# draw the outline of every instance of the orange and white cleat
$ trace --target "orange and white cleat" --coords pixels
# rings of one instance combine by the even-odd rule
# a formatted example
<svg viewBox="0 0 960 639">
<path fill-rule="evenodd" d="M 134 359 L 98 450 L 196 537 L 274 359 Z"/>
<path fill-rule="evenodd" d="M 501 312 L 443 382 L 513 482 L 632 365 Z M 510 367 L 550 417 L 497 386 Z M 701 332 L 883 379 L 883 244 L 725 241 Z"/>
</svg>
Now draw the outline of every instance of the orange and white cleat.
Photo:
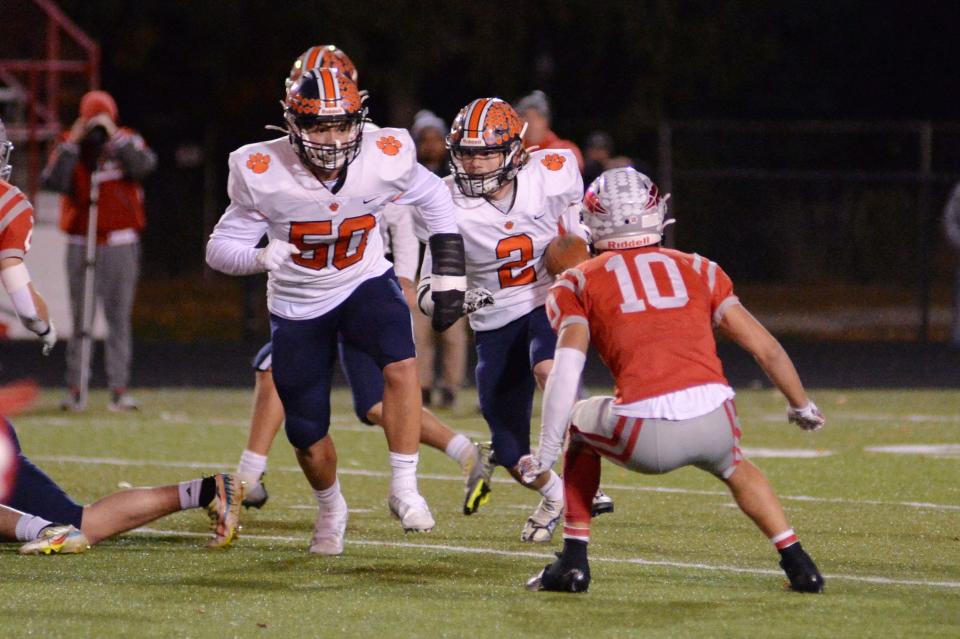
<svg viewBox="0 0 960 639">
<path fill-rule="evenodd" d="M 90 543 L 82 532 L 72 525 L 63 525 L 61 526 L 49 526 L 42 531 L 39 538 L 20 547 L 19 554 L 24 555 L 77 554 L 85 552 L 90 547 Z"/>
</svg>

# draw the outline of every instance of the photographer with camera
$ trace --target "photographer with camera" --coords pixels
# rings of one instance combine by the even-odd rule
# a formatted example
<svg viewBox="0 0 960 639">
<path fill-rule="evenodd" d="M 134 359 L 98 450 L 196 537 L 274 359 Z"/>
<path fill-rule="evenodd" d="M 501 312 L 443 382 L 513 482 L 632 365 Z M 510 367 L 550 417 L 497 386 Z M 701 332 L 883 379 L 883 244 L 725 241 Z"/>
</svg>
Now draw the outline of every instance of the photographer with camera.
<svg viewBox="0 0 960 639">
<path fill-rule="evenodd" d="M 96 209 L 95 297 L 103 304 L 108 327 L 105 354 L 107 380 L 111 391 L 110 410 L 137 410 L 137 403 L 128 393 L 132 347 L 130 318 L 139 271 L 140 249 L 139 236 L 145 225 L 143 191 L 140 183 L 156 166 L 156 156 L 136 130 L 118 126 L 118 110 L 114 99 L 105 91 L 90 91 L 82 97 L 77 120 L 56 148 L 43 174 L 43 187 L 62 193 L 60 228 L 68 234 L 67 266 L 74 331 L 68 346 L 66 380 L 70 393 L 61 405 L 64 410 L 85 410 L 85 397 L 80 393 L 81 366 L 81 328 L 83 324 L 84 272 L 87 260 L 86 249 L 90 210 Z"/>
</svg>

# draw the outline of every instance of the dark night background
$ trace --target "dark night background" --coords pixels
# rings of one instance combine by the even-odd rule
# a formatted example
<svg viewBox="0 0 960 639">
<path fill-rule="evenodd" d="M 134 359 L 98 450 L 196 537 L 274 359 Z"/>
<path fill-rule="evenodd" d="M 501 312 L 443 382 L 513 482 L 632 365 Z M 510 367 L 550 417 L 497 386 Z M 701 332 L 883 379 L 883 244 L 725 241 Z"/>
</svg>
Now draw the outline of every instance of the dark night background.
<svg viewBox="0 0 960 639">
<path fill-rule="evenodd" d="M 538 87 L 553 98 L 555 131 L 580 143 L 594 129 L 610 131 L 619 148 L 659 174 L 658 124 L 696 120 L 765 121 L 768 128 L 731 131 L 676 127 L 673 136 L 673 184 L 677 246 L 716 258 L 738 281 L 791 285 L 827 281 L 915 289 L 927 282 L 948 291 L 953 259 L 939 229 L 939 212 L 953 180 L 960 179 L 960 133 L 957 98 L 960 3 L 953 1 L 903 2 L 650 1 L 552 0 L 537 2 L 199 2 L 183 0 L 60 0 L 59 7 L 102 46 L 101 86 L 115 95 L 124 122 L 140 130 L 160 156 L 160 170 L 146 182 L 149 224 L 145 238 L 145 278 L 191 277 L 202 272 L 203 240 L 225 205 L 226 155 L 239 145 L 273 136 L 262 127 L 280 122 L 283 81 L 294 58 L 311 44 L 334 43 L 347 52 L 359 69 L 361 87 L 369 90 L 371 118 L 380 125 L 408 126 L 416 110 L 429 107 L 447 121 L 470 99 L 488 94 L 514 100 Z M 43 57 L 43 23 L 28 0 L 6 1 L 0 57 Z M 921 191 L 915 122 L 933 121 L 933 166 Z M 867 127 L 864 132 L 776 129 L 799 120 L 841 121 Z M 716 169 L 770 171 L 825 171 L 822 175 L 737 177 L 697 174 Z M 61 118 L 69 126 L 85 85 L 65 82 Z"/>
</svg>

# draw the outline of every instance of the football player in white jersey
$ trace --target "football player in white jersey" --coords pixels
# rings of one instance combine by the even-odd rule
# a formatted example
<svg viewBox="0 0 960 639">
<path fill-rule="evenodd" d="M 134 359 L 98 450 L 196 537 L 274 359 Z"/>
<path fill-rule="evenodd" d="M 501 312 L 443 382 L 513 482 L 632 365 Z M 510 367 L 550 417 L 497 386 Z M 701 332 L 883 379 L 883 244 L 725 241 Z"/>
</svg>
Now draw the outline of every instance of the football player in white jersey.
<svg viewBox="0 0 960 639">
<path fill-rule="evenodd" d="M 438 178 L 416 162 L 409 133 L 401 129 L 383 129 L 364 137 L 365 100 L 351 78 L 330 68 L 305 72 L 290 89 L 283 104 L 288 136 L 242 147 L 231 154 L 228 187 L 231 203 L 215 228 L 207 246 L 207 262 L 213 268 L 235 276 L 268 271 L 268 305 L 271 315 L 274 381 L 283 404 L 287 436 L 318 501 L 319 511 L 310 550 L 320 554 L 341 554 L 348 510 L 337 479 L 335 449 L 329 434 L 331 380 L 339 337 L 373 357 L 384 373 L 383 419 L 392 470 L 388 506 L 406 531 L 429 531 L 436 523 L 416 485 L 421 407 L 410 316 L 389 262 L 384 257 L 378 225 L 382 206 L 391 201 L 417 205 L 431 232 L 430 242 L 436 259 L 433 323 L 441 331 L 462 315 L 465 284 L 462 239 L 457 231 L 450 194 Z M 270 240 L 262 250 L 255 247 L 265 232 Z"/>
<path fill-rule="evenodd" d="M 236 471 L 246 483 L 243 504 L 247 507 L 261 508 L 268 500 L 268 493 L 261 479 L 267 468 L 267 456 L 284 418 L 283 408 L 272 378 L 272 343 L 267 343 L 258 353 L 253 362 L 255 377 L 254 406 L 246 445 Z M 488 501 L 491 492 L 489 454 L 489 446 L 475 443 L 465 436 L 455 432 L 424 407 L 421 414 L 421 443 L 439 450 L 458 463 L 465 477 L 464 514 L 471 514 Z M 395 272 L 409 306 L 413 306 L 414 284 L 419 256 L 419 243 L 413 231 L 413 217 L 421 218 L 414 207 L 390 203 L 383 208 L 380 226 L 385 250 L 392 255 Z M 341 340 L 339 350 L 341 367 L 349 382 L 353 394 L 355 414 L 360 421 L 369 425 L 383 425 L 382 401 L 384 386 L 383 375 L 375 360 L 365 352 Z M 307 49 L 295 60 L 285 81 L 286 94 L 306 71 L 332 68 L 358 82 L 358 73 L 355 65 L 345 52 L 333 45 L 317 45 Z M 380 129 L 370 120 L 364 120 L 363 128 L 364 135 Z"/>
<path fill-rule="evenodd" d="M 468 287 L 492 290 L 495 303 L 468 316 L 474 333 L 478 359 L 476 378 L 481 411 L 491 430 L 496 463 L 505 467 L 517 481 L 539 492 L 543 498 L 534 513 L 528 518 L 521 535 L 522 541 L 549 542 L 563 509 L 563 484 L 555 473 L 543 475 L 530 484 L 524 484 L 516 464 L 530 449 L 530 423 L 534 390 L 543 387 L 551 368 L 556 338 L 543 308 L 552 280 L 542 258 L 548 243 L 561 233 L 585 234 L 580 225 L 580 203 L 584 189 L 575 157 L 566 150 L 524 151 L 521 140 L 526 126 L 509 104 L 498 98 L 480 98 L 471 102 L 458 113 L 446 142 L 451 153 L 453 175 L 445 179 L 457 207 L 458 225 L 465 242 Z M 427 249 L 417 296 L 422 310 L 430 315 L 431 265 L 436 256 Z"/>
</svg>

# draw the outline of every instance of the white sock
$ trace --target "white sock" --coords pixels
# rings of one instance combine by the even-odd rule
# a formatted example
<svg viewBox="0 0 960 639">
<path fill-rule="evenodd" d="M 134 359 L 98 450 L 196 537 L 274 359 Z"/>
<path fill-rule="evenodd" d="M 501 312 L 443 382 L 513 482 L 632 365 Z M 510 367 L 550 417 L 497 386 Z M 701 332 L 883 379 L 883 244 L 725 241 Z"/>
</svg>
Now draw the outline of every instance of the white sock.
<svg viewBox="0 0 960 639">
<path fill-rule="evenodd" d="M 470 439 L 461 434 L 455 434 L 446 447 L 445 450 L 446 455 L 458 462 L 463 468 L 469 461 L 473 455 L 474 446 Z"/>
<path fill-rule="evenodd" d="M 545 498 L 550 501 L 557 502 L 557 501 L 562 502 L 564 494 L 563 491 L 563 484 L 561 479 L 552 469 L 550 472 L 550 476 L 546 483 L 539 489 L 539 493 Z"/>
<path fill-rule="evenodd" d="M 237 469 L 237 473 L 241 475 L 248 484 L 259 483 L 259 478 L 267 470 L 267 456 L 256 453 L 247 449 L 242 453 Z"/>
<path fill-rule="evenodd" d="M 178 491 L 181 510 L 200 507 L 200 496 L 202 479 L 195 479 L 195 480 L 180 482 L 178 485 Z"/>
<path fill-rule="evenodd" d="M 32 541 L 38 539 L 40 531 L 49 526 L 53 523 L 37 516 L 27 514 L 23 514 L 17 522 L 15 532 L 16 539 L 23 542 Z"/>
<path fill-rule="evenodd" d="M 318 490 L 313 491 L 321 511 L 328 510 L 339 502 L 341 497 L 341 493 L 339 480 L 337 477 L 333 484 L 326 489 Z"/>
<path fill-rule="evenodd" d="M 402 492 L 411 491 L 418 492 L 416 474 L 419 457 L 419 453 L 409 454 L 405 454 L 390 452 L 389 456 L 392 473 L 390 490 L 391 494 L 397 494 Z"/>
</svg>

